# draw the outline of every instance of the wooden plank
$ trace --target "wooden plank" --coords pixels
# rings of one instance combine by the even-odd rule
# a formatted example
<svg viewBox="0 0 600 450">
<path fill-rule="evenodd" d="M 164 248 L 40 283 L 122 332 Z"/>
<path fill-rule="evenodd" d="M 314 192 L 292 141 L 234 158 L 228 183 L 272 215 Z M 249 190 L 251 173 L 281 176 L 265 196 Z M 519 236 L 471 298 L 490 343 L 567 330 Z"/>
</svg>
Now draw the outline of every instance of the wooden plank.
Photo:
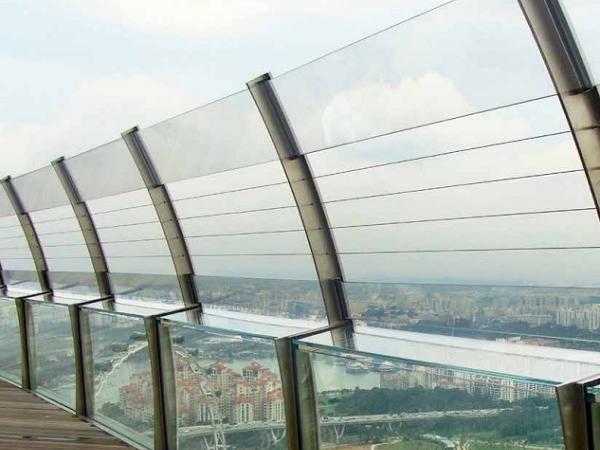
<svg viewBox="0 0 600 450">
<path fill-rule="evenodd" d="M 87 450 L 121 450 L 132 449 L 132 447 L 83 420 L 15 386 L 0 380 L 0 450 L 19 450 L 23 449 L 34 450 L 42 449 Z"/>
</svg>

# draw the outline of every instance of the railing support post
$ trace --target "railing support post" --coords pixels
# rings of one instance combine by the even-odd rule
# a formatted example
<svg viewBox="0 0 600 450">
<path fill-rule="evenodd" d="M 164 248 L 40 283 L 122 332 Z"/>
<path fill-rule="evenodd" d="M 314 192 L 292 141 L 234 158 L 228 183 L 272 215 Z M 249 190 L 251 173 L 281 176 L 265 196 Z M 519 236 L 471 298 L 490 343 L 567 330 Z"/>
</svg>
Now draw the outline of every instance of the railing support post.
<svg viewBox="0 0 600 450">
<path fill-rule="evenodd" d="M 289 184 L 299 212 L 311 251 L 325 304 L 326 313 L 331 326 L 348 319 L 349 315 L 346 298 L 342 282 L 344 279 L 342 267 L 324 206 L 307 157 L 302 152 L 271 81 L 271 75 L 267 73 L 247 83 L 248 88 L 255 102 L 273 142 Z"/>
<path fill-rule="evenodd" d="M 51 286 L 48 274 L 48 268 L 44 254 L 36 231 L 29 214 L 25 211 L 21 201 L 11 181 L 11 176 L 2 179 L 2 185 L 19 221 L 29 247 L 37 273 L 41 291 L 51 291 Z"/>
<path fill-rule="evenodd" d="M 161 354 L 160 330 L 160 326 L 158 317 L 151 316 L 144 318 L 144 322 L 147 336 L 151 367 L 154 405 L 154 446 L 155 450 L 168 450 L 177 448 L 176 439 L 176 427 L 174 431 L 171 424 L 168 423 L 169 416 L 166 406 L 167 401 L 174 402 L 175 398 L 167 399 L 165 395 L 162 364 L 164 358 Z M 172 435 L 175 430 L 175 436 Z"/>
<path fill-rule="evenodd" d="M 561 4 L 560 0 L 519 0 L 523 12 L 528 22 L 553 82 L 567 119 L 582 162 L 595 205 L 600 219 L 600 95 L 585 64 L 584 57 Z"/>
<path fill-rule="evenodd" d="M 112 290 L 109 275 L 108 265 L 101 245 L 97 231 L 86 203 L 82 200 L 78 190 L 64 163 L 64 157 L 61 157 L 51 162 L 53 167 L 69 200 L 80 227 L 92 264 L 100 296 L 104 297 L 112 295 Z"/>
<path fill-rule="evenodd" d="M 23 389 L 30 390 L 35 387 L 33 368 L 34 366 L 31 355 L 30 341 L 29 337 L 30 329 L 33 325 L 27 312 L 26 299 L 22 297 L 18 297 L 14 299 L 19 324 L 20 336 L 21 358 L 21 386 Z"/>
<path fill-rule="evenodd" d="M 185 239 L 166 186 L 162 184 L 159 176 L 152 163 L 137 127 L 135 127 L 122 133 L 122 137 L 127 146 L 138 169 L 150 196 L 162 228 L 173 262 L 185 306 L 194 306 L 200 303 L 195 283 L 193 267 Z"/>
</svg>

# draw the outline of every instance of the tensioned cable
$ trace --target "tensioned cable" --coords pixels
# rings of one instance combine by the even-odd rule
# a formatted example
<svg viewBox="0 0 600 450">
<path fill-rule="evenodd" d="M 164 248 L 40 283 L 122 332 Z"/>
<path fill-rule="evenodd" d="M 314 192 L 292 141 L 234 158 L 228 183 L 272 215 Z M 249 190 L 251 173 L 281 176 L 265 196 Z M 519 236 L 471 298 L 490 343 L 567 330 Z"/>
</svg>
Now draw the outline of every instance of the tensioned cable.
<svg viewBox="0 0 600 450">
<path fill-rule="evenodd" d="M 329 177 L 384 167 L 423 160 L 452 155 L 480 150 L 487 150 L 496 147 L 517 143 L 525 142 L 549 137 L 553 137 L 561 135 L 570 134 L 570 130 L 562 131 L 532 136 L 524 138 L 520 138 L 497 142 L 476 146 L 447 151 L 428 155 L 419 156 L 398 160 L 390 161 L 382 163 L 369 165 L 320 175 L 313 177 L 316 179 Z"/>
<path fill-rule="evenodd" d="M 185 235 L 184 237 L 189 239 L 198 238 L 222 237 L 237 236 L 257 235 L 274 234 L 279 234 L 299 232 L 304 232 L 304 229 L 289 229 L 285 230 L 274 230 L 241 232 L 223 233 L 208 234 L 190 235 Z"/>
<path fill-rule="evenodd" d="M 83 231 L 79 228 L 73 230 L 55 231 L 57 232 L 38 233 L 36 234 L 39 236 L 57 235 L 66 234 L 79 232 Z"/>
<path fill-rule="evenodd" d="M 504 248 L 500 247 L 496 248 L 466 248 L 444 249 L 425 249 L 403 250 L 360 251 L 354 251 L 338 252 L 338 254 L 345 255 L 359 255 L 382 254 L 403 254 L 438 253 L 467 253 L 471 252 L 475 253 L 480 252 L 501 252 L 524 251 L 552 251 L 575 250 L 595 250 L 600 249 L 600 246 L 552 246 L 550 247 L 508 247 Z"/>
<path fill-rule="evenodd" d="M 573 169 L 563 171 L 549 172 L 538 174 L 525 175 L 477 181 L 429 187 L 402 191 L 398 191 L 387 193 L 375 194 L 330 200 L 322 202 L 325 204 L 337 203 L 376 198 L 424 192 L 448 189 L 453 188 L 498 183 L 509 181 L 547 177 L 573 173 L 584 172 L 584 169 Z"/>
<path fill-rule="evenodd" d="M 91 212 L 91 216 L 95 216 L 116 212 L 130 210 L 136 209 L 144 207 L 153 206 L 152 202 L 147 204 L 145 204 L 133 206 L 118 208 L 108 210 L 104 210 L 96 212 Z"/>
<path fill-rule="evenodd" d="M 488 214 L 465 216 L 459 216 L 424 219 L 419 219 L 400 221 L 391 221 L 351 225 L 332 226 L 331 229 L 346 229 L 372 227 L 394 225 L 428 223 L 467 220 L 521 216 L 534 215 L 553 214 L 588 211 L 596 211 L 596 207 L 588 207 L 584 208 L 559 209 L 549 210 L 529 211 L 506 213 Z"/>
<path fill-rule="evenodd" d="M 260 208 L 245 210 L 235 211 L 229 212 L 200 215 L 181 217 L 178 219 L 181 221 L 192 219 L 205 218 L 225 216 L 242 214 L 259 212 L 272 211 L 296 208 L 296 205 L 290 205 L 288 206 L 281 206 L 264 208 Z"/>
<path fill-rule="evenodd" d="M 207 194 L 203 194 L 185 197 L 178 198 L 172 200 L 173 203 L 183 201 L 194 199 L 209 197 L 227 194 L 259 189 L 283 185 L 287 185 L 288 183 L 286 180 L 281 182 L 276 182 L 267 184 L 252 186 L 247 187 L 216 192 Z"/>
<path fill-rule="evenodd" d="M 12 225 L 0 227 L 0 230 L 5 229 L 19 228 L 23 226 L 20 224 L 15 224 L 17 225 Z"/>
<path fill-rule="evenodd" d="M 155 223 L 160 224 L 160 221 L 156 220 L 152 220 L 150 221 L 144 221 L 128 223 L 125 224 L 111 225 L 96 227 L 96 229 L 106 229 L 119 228 L 138 225 L 152 224 Z"/>
<path fill-rule="evenodd" d="M 106 244 L 125 243 L 145 242 L 152 241 L 166 241 L 165 237 L 163 236 L 164 237 L 154 238 L 146 238 L 138 239 L 124 240 L 120 240 L 104 241 L 106 240 L 100 241 L 102 245 Z"/>
<path fill-rule="evenodd" d="M 72 219 L 77 219 L 75 215 L 72 216 L 53 219 L 41 220 L 36 220 L 32 219 L 33 224 L 35 225 L 49 223 L 58 222 L 67 220 Z"/>
<path fill-rule="evenodd" d="M 600 249 L 600 245 L 596 246 L 563 246 L 541 247 L 528 247 L 468 248 L 444 249 L 425 249 L 403 250 L 362 251 L 355 251 L 337 252 L 341 255 L 358 255 L 381 254 L 439 253 L 483 252 L 529 251 L 548 251 L 571 250 L 591 250 Z M 313 254 L 309 252 L 282 252 L 280 253 L 234 253 L 220 254 L 216 253 L 196 254 L 192 254 L 189 256 L 198 257 L 243 257 L 248 256 L 252 257 L 257 256 L 312 256 Z M 323 255 L 323 253 L 315 253 L 315 255 Z"/>
<path fill-rule="evenodd" d="M 556 94 L 549 94 L 546 95 L 524 100 L 509 103 L 466 113 L 437 120 L 390 131 L 369 136 L 328 146 L 305 152 L 307 154 L 315 153 L 323 151 L 360 143 L 370 140 L 376 139 L 417 129 L 424 128 L 434 125 L 440 124 L 489 112 L 492 112 L 533 102 L 555 97 L 558 95 Z"/>
</svg>

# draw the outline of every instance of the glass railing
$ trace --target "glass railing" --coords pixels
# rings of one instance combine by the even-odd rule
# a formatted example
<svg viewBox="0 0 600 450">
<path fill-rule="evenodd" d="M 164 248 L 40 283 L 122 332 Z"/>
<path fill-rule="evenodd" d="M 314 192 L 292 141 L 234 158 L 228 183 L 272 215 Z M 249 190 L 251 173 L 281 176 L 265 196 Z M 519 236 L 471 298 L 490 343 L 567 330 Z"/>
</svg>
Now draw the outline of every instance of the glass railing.
<svg viewBox="0 0 600 450">
<path fill-rule="evenodd" d="M 90 383 L 86 389 L 88 414 L 91 419 L 130 441 L 145 448 L 152 448 L 154 436 L 154 413 L 153 384 L 145 325 L 143 316 L 103 310 L 90 307 L 86 307 L 81 310 L 82 344 L 88 355 L 85 359 L 85 371 Z"/>
<path fill-rule="evenodd" d="M 0 337 L 2 344 L 2 350 L 0 353 L 0 376 L 9 380 L 17 384 L 21 384 L 21 348 L 19 324 L 15 302 L 12 298 L 0 297 Z"/>
<path fill-rule="evenodd" d="M 250 333 L 238 333 L 234 331 L 180 322 L 164 318 L 161 322 L 163 336 L 162 349 L 171 359 L 163 367 L 171 367 L 175 388 L 177 449 L 215 448 L 230 448 L 261 449 L 265 447 L 280 449 L 287 448 L 284 405 L 284 401 L 274 338 Z"/>
<path fill-rule="evenodd" d="M 387 339 L 386 348 L 365 347 L 361 333 L 355 333 L 345 346 L 334 346 L 329 336 L 318 335 L 296 341 L 296 350 L 308 356 L 313 372 L 318 425 L 321 448 L 433 449 L 536 449 L 563 448 L 558 409 L 553 393 L 556 382 L 501 373 L 403 358 L 402 340 Z M 420 351 L 428 353 L 424 345 Z"/>
</svg>

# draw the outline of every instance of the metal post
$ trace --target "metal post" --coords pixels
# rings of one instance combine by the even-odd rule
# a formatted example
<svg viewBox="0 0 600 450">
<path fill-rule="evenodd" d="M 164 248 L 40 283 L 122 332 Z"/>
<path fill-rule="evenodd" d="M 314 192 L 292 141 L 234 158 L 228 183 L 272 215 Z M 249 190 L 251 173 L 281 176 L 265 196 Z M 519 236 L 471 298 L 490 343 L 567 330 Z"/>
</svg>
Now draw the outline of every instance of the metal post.
<svg viewBox="0 0 600 450">
<path fill-rule="evenodd" d="M 304 228 L 312 254 L 325 303 L 325 307 L 329 323 L 333 325 L 345 320 L 349 317 L 346 299 L 342 283 L 344 276 L 333 236 L 325 209 L 307 157 L 301 152 L 293 131 L 271 81 L 271 75 L 267 73 L 247 83 L 248 88 L 255 102 L 273 142 L 294 197 Z"/>
<path fill-rule="evenodd" d="M 553 82 L 567 119 L 584 168 L 590 189 L 600 218 L 600 96 L 587 67 L 575 35 L 572 30 L 560 0 L 519 0 L 523 12 L 528 22 Z"/>
<path fill-rule="evenodd" d="M 297 351 L 295 341 L 318 334 L 330 332 L 333 340 L 335 340 L 335 336 L 344 335 L 350 336 L 353 332 L 352 322 L 348 320 L 334 325 L 275 339 L 275 343 L 281 377 L 285 411 L 289 450 L 311 450 L 319 448 L 319 423 L 318 402 L 316 394 L 312 364 L 309 353 Z"/>
<path fill-rule="evenodd" d="M 108 265 L 101 245 L 97 231 L 86 203 L 82 200 L 78 190 L 64 162 L 64 156 L 52 161 L 52 165 L 66 193 L 77 219 L 84 238 L 94 271 L 100 295 L 104 297 L 112 295 L 112 290 L 109 275 Z"/>
<path fill-rule="evenodd" d="M 171 437 L 167 435 L 168 430 L 165 411 L 165 397 L 163 387 L 164 385 L 162 377 L 163 376 L 161 351 L 159 339 L 159 323 L 156 317 L 151 316 L 144 318 L 144 323 L 146 331 L 150 358 L 153 390 L 154 412 L 154 446 L 155 450 L 167 450 L 171 448 L 176 448 L 176 446 L 169 446 Z"/>
<path fill-rule="evenodd" d="M 29 328 L 33 325 L 30 320 L 26 310 L 26 299 L 22 297 L 18 297 L 14 299 L 19 324 L 21 353 L 21 386 L 23 389 L 30 390 L 34 388 L 35 384 L 33 378 L 32 367 L 33 369 L 30 353 Z"/>
<path fill-rule="evenodd" d="M 48 269 L 44 254 L 37 233 L 29 215 L 24 209 L 17 193 L 11 181 L 11 176 L 2 179 L 2 185 L 19 221 L 22 228 L 30 250 L 36 269 L 41 290 L 46 291 L 51 291 L 51 286 L 48 274 Z"/>
<path fill-rule="evenodd" d="M 156 318 L 157 322 L 159 337 L 161 368 L 161 385 L 163 396 L 163 409 L 167 449 L 178 449 L 177 426 L 177 404 L 176 373 L 174 363 L 171 336 L 169 327 L 162 324 L 159 318 Z"/>
<path fill-rule="evenodd" d="M 192 306 L 200 303 L 194 279 L 193 267 L 185 239 L 166 186 L 162 184 L 160 178 L 151 161 L 137 128 L 135 127 L 122 133 L 122 137 L 130 152 L 148 191 L 160 222 L 170 251 L 185 306 Z"/>
<path fill-rule="evenodd" d="M 566 383 L 556 387 L 556 393 L 563 431 L 565 450 L 593 450 L 593 447 L 589 446 L 589 440 L 590 436 L 587 425 L 586 410 L 585 387 L 579 383 L 576 382 L 572 383 Z"/>
<path fill-rule="evenodd" d="M 93 385 L 88 384 L 93 381 L 92 363 L 91 339 L 89 327 L 83 324 L 88 322 L 82 318 L 81 312 L 81 307 L 87 305 L 98 302 L 105 303 L 112 300 L 112 296 L 109 296 L 101 298 L 87 301 L 75 304 L 68 305 L 73 341 L 75 365 L 76 395 L 76 405 L 75 412 L 78 417 L 88 417 L 91 411 L 87 406 L 89 396 L 88 391 L 93 393 Z M 86 359 L 90 360 L 86 365 Z M 88 371 L 92 373 L 85 373 Z"/>
</svg>

